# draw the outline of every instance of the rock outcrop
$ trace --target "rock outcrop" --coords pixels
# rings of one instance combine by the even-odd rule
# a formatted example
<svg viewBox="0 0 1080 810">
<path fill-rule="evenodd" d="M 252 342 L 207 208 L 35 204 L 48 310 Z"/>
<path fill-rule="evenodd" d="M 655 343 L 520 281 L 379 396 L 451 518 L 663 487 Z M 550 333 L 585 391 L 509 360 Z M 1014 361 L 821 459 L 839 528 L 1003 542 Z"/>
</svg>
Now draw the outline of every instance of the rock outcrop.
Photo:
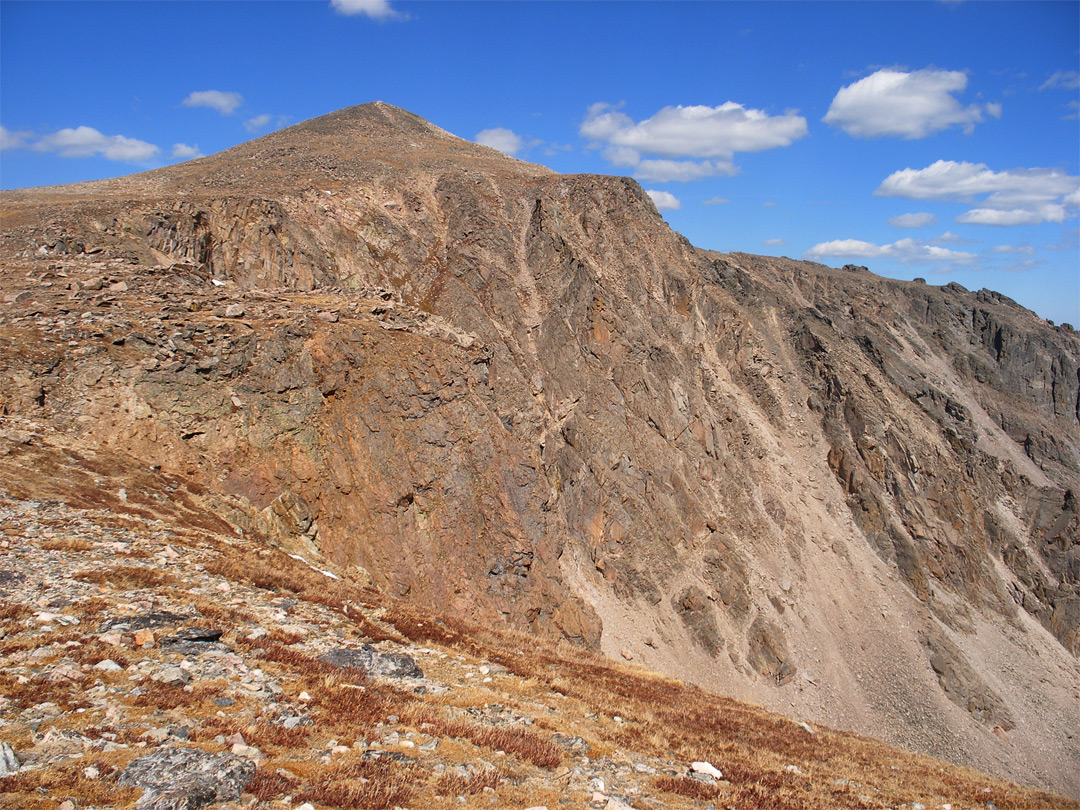
<svg viewBox="0 0 1080 810">
<path fill-rule="evenodd" d="M 1074 777 L 1015 755 L 1017 746 L 1080 764 L 1080 745 L 1062 719 L 1075 704 L 1080 615 L 1080 338 L 994 293 L 887 280 L 864 270 L 696 249 L 668 228 L 638 184 L 623 178 L 558 175 L 457 139 L 403 111 L 380 103 L 337 112 L 192 163 L 117 180 L 3 193 L 0 412 L 44 422 L 198 490 L 224 525 L 352 571 L 398 597 L 620 654 L 672 675 L 996 771 L 1080 792 Z M 137 511 L 142 493 L 128 491 L 108 505 Z"/>
</svg>

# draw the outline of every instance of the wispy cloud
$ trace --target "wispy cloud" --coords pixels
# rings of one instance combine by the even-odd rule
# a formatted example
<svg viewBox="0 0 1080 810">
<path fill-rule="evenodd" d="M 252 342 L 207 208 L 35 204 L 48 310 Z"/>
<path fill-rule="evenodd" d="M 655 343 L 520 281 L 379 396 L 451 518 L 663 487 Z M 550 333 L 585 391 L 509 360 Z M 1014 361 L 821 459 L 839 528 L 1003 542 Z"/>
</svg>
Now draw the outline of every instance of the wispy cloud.
<svg viewBox="0 0 1080 810">
<path fill-rule="evenodd" d="M 954 126 L 959 126 L 966 132 L 972 131 L 975 124 L 983 121 L 983 112 L 999 118 L 1003 112 L 1000 103 L 963 106 L 952 94 L 964 91 L 969 80 L 964 72 L 929 69 L 907 72 L 887 67 L 840 89 L 834 98 L 823 120 L 830 125 L 838 126 L 850 135 L 857 137 L 892 136 L 915 140 Z"/>
<path fill-rule="evenodd" d="M 660 190 L 646 190 L 646 192 L 659 210 L 677 210 L 681 209 L 681 202 L 674 194 Z"/>
<path fill-rule="evenodd" d="M 1063 221 L 1080 203 L 1080 177 L 1070 175 L 1059 169 L 1017 169 L 995 172 L 983 164 L 939 160 L 925 168 L 917 170 L 910 168 L 895 172 L 884 180 L 874 193 L 878 196 L 973 203 L 978 199 L 980 206 L 958 216 L 955 221 L 967 224 L 1015 225 Z"/>
<path fill-rule="evenodd" d="M 1008 254 L 1035 255 L 1036 249 L 1032 246 L 1025 243 L 1020 245 L 1000 245 L 990 248 L 988 252 L 994 254 Z"/>
<path fill-rule="evenodd" d="M 184 143 L 175 143 L 172 147 L 172 157 L 177 159 L 188 160 L 198 158 L 203 156 L 197 144 L 193 145 L 189 145 Z"/>
<path fill-rule="evenodd" d="M 331 0 L 330 5 L 336 12 L 348 16 L 363 15 L 380 22 L 393 21 L 404 21 L 408 19 L 408 15 L 403 14 L 392 8 L 389 0 Z"/>
<path fill-rule="evenodd" d="M 763 241 L 763 246 L 783 246 L 788 244 L 785 239 L 779 238 L 771 238 Z"/>
<path fill-rule="evenodd" d="M 918 228 L 936 224 L 938 220 L 934 214 L 926 212 L 918 212 L 899 215 L 892 217 L 888 220 L 888 224 L 894 227 L 905 228 Z"/>
<path fill-rule="evenodd" d="M 272 118 L 271 114 L 260 114 L 245 121 L 244 126 L 247 131 L 254 133 L 264 128 L 271 122 Z"/>
<path fill-rule="evenodd" d="M 732 201 L 730 199 L 717 196 L 702 201 L 702 205 L 719 205 L 728 204 Z"/>
<path fill-rule="evenodd" d="M 975 240 L 969 239 L 961 236 L 950 231 L 946 232 L 931 240 L 929 240 L 930 244 L 942 245 L 949 244 L 972 244 Z"/>
<path fill-rule="evenodd" d="M 1039 88 L 1040 91 L 1052 88 L 1059 87 L 1065 89 L 1076 89 L 1080 88 L 1080 73 L 1072 69 L 1067 71 L 1057 71 L 1048 78 Z"/>
<path fill-rule="evenodd" d="M 183 106 L 196 108 L 203 107 L 213 109 L 223 115 L 232 115 L 243 103 L 244 99 L 240 93 L 215 90 L 193 91 L 182 102 Z"/>
<path fill-rule="evenodd" d="M 80 126 L 76 128 L 66 128 L 39 138 L 34 142 L 26 144 L 32 150 L 45 153 L 55 153 L 64 158 L 79 158 L 99 156 L 112 161 L 135 163 L 145 162 L 158 154 L 161 150 L 154 144 L 120 135 L 105 135 L 92 127 Z"/>
<path fill-rule="evenodd" d="M 608 145 L 603 156 L 615 165 L 635 167 L 635 177 L 659 182 L 695 180 L 710 176 L 735 174 L 738 170 L 733 161 L 736 153 L 758 151 L 788 146 L 808 133 L 806 120 L 793 112 L 773 116 L 731 101 L 716 107 L 702 106 L 666 106 L 651 117 L 637 122 L 613 105 L 601 102 L 590 106 L 579 130 L 580 134 L 594 143 Z"/>
</svg>

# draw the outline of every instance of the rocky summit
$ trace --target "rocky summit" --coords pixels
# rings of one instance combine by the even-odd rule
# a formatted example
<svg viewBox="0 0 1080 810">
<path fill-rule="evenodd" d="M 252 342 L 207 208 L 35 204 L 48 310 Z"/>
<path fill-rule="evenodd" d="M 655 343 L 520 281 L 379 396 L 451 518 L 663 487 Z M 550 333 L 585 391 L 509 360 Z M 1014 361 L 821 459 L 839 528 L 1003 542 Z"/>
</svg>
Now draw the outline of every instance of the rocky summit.
<svg viewBox="0 0 1080 810">
<path fill-rule="evenodd" d="M 858 734 L 1046 791 L 1080 797 L 1080 337 L 993 292 L 884 279 L 865 269 L 697 249 L 667 227 L 644 191 L 629 178 L 560 175 L 457 138 L 409 113 L 378 101 L 308 121 L 210 157 L 130 177 L 0 194 L 0 600 L 2 786 L 19 807 L 184 806 L 441 807 L 976 807 L 1076 806 L 1072 802 L 881 745 Z"/>
</svg>

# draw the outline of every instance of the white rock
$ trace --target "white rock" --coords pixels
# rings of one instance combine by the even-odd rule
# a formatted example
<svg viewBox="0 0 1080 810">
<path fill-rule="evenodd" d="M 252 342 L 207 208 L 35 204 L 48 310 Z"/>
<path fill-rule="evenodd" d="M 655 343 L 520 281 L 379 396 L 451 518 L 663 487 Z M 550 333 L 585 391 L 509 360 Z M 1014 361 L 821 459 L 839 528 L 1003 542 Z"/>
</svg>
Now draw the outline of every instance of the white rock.
<svg viewBox="0 0 1080 810">
<path fill-rule="evenodd" d="M 719 780 L 723 778 L 723 773 L 711 764 L 704 761 L 696 761 L 691 763 L 691 770 L 695 772 L 707 775 Z"/>
<path fill-rule="evenodd" d="M 11 745 L 5 742 L 0 745 L 0 777 L 14 774 L 20 769 L 20 764 Z"/>
<path fill-rule="evenodd" d="M 123 669 L 121 666 L 111 659 L 104 659 L 93 666 L 93 669 L 100 671 L 106 671 L 110 672 L 115 671 L 119 671 Z"/>
</svg>

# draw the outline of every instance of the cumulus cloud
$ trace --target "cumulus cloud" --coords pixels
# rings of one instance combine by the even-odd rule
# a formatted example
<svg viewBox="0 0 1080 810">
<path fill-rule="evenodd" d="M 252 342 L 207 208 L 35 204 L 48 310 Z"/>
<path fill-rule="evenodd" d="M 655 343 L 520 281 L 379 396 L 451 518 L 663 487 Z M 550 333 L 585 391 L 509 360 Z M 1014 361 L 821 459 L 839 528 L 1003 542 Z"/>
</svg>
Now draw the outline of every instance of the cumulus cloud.
<svg viewBox="0 0 1080 810">
<path fill-rule="evenodd" d="M 188 160 L 198 158 L 203 156 L 197 144 L 193 145 L 189 145 L 184 143 L 175 143 L 172 147 L 172 157 L 177 159 Z"/>
<path fill-rule="evenodd" d="M 982 121 L 984 112 L 999 118 L 1002 112 L 1000 103 L 964 106 L 952 95 L 966 89 L 968 79 L 964 72 L 929 69 L 907 72 L 895 69 L 882 69 L 838 91 L 823 120 L 855 137 L 897 136 L 907 139 L 918 139 L 953 126 L 960 126 L 964 132 L 971 132 L 975 124 Z"/>
<path fill-rule="evenodd" d="M 677 210 L 681 209 L 681 201 L 671 193 L 659 190 L 646 190 L 646 192 L 659 210 Z"/>
<path fill-rule="evenodd" d="M 1080 177 L 1069 175 L 1061 169 L 1017 169 L 995 172 L 983 164 L 939 160 L 926 168 L 917 170 L 908 168 L 894 173 L 885 179 L 874 193 L 878 196 L 971 203 L 978 200 L 980 206 L 957 217 L 956 221 L 968 224 L 1015 225 L 1062 221 L 1067 215 L 1066 207 L 1075 207 L 1074 200 L 1080 200 Z"/>
<path fill-rule="evenodd" d="M 902 263 L 925 264 L 971 264 L 976 258 L 975 254 L 951 250 L 933 245 L 923 241 L 906 238 L 890 244 L 880 245 L 855 239 L 835 240 L 817 244 L 804 253 L 804 258 L 814 260 L 831 257 L 871 259 L 875 258 L 892 259 Z"/>
<path fill-rule="evenodd" d="M 595 143 L 608 145 L 603 156 L 616 165 L 635 167 L 635 177 L 662 182 L 694 180 L 717 175 L 730 175 L 738 173 L 732 159 L 737 152 L 753 152 L 788 146 L 808 133 L 806 119 L 792 112 L 774 116 L 730 101 L 716 107 L 702 105 L 665 107 L 651 117 L 637 122 L 614 106 L 603 102 L 591 105 L 578 132 Z"/>
<path fill-rule="evenodd" d="M 391 7 L 389 0 L 331 0 L 330 5 L 336 12 L 348 16 L 363 15 L 378 21 L 406 20 L 408 16 L 398 12 Z"/>
<path fill-rule="evenodd" d="M 204 107 L 216 110 L 223 115 L 232 115 L 243 103 L 243 98 L 240 93 L 215 90 L 193 91 L 183 100 L 182 105 L 189 107 Z"/>
<path fill-rule="evenodd" d="M 0 150 L 23 148 L 27 146 L 27 139 L 32 137 L 32 133 L 27 131 L 11 131 L 0 125 Z"/>
<path fill-rule="evenodd" d="M 498 127 L 483 130 L 476 135 L 475 142 L 479 144 L 493 148 L 510 156 L 516 155 L 523 147 L 525 143 L 523 138 L 507 128 Z"/>
<path fill-rule="evenodd" d="M 888 224 L 894 227 L 905 228 L 918 228 L 936 224 L 938 220 L 934 214 L 926 212 L 919 212 L 899 215 L 892 217 L 888 220 Z"/>
<path fill-rule="evenodd" d="M 1040 91 L 1056 87 L 1060 87 L 1066 89 L 1076 89 L 1080 88 L 1080 73 L 1073 70 L 1067 71 L 1057 71 L 1046 80 L 1039 88 Z"/>
<path fill-rule="evenodd" d="M 106 136 L 94 128 L 83 126 L 75 128 L 66 128 L 40 138 L 29 146 L 35 151 L 56 153 L 62 157 L 74 158 L 100 156 L 113 161 L 136 163 L 148 160 L 160 152 L 159 147 L 144 141 L 119 135 Z"/>
</svg>

